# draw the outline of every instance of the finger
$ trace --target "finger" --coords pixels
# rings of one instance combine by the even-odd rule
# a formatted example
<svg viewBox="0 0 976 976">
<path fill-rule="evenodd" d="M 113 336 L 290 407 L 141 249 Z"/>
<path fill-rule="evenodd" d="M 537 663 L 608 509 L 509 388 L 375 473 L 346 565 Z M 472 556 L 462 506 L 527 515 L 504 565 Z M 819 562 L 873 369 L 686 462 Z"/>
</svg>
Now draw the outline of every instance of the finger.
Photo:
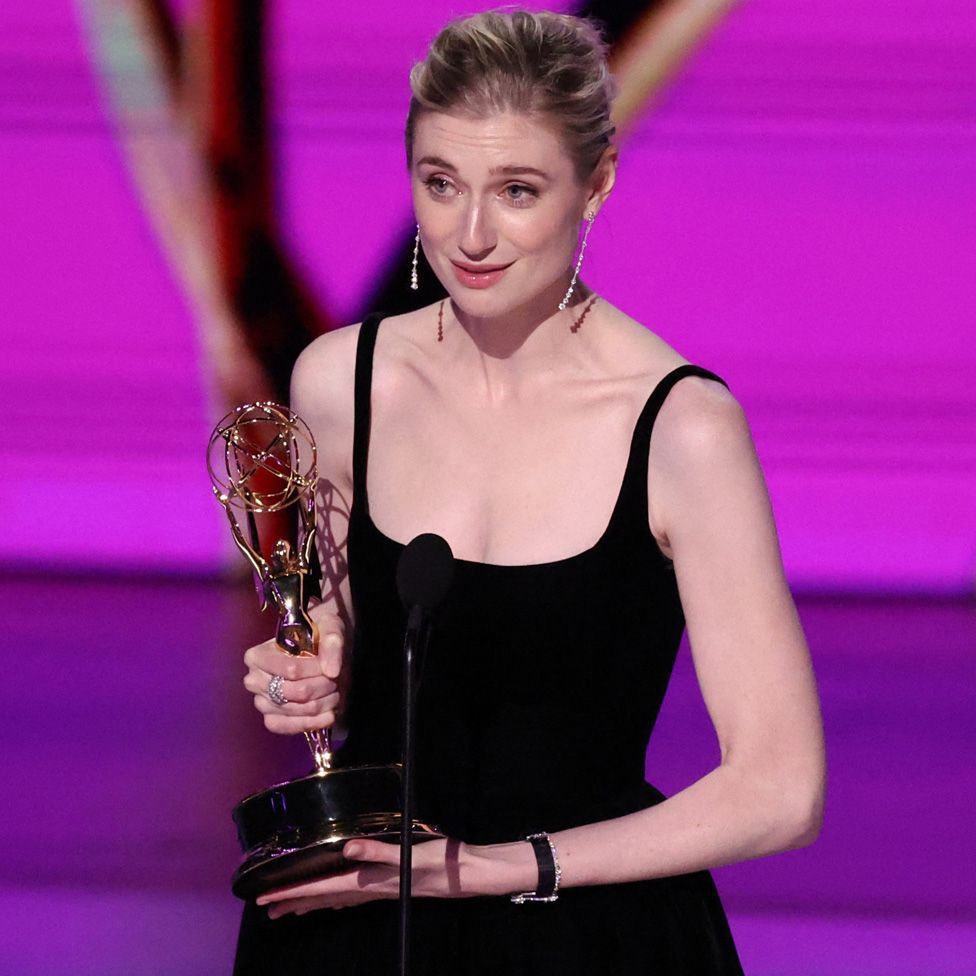
<svg viewBox="0 0 976 976">
<path fill-rule="evenodd" d="M 344 642 L 344 635 L 336 630 L 328 633 L 320 635 L 319 648 L 318 654 L 321 672 L 329 679 L 338 679 L 342 666 Z"/>
<path fill-rule="evenodd" d="M 251 648 L 245 653 L 244 662 L 249 669 L 256 669 L 270 674 L 277 674 L 290 681 L 298 681 L 322 675 L 321 664 L 315 656 L 304 657 L 290 655 L 283 651 L 272 641 Z"/>
<path fill-rule="evenodd" d="M 292 899 L 272 904 L 267 911 L 270 919 L 276 919 L 288 914 L 301 915 L 314 908 L 324 908 L 329 906 L 320 899 L 298 898 L 300 899 Z"/>
<path fill-rule="evenodd" d="M 315 620 L 319 634 L 319 640 L 318 651 L 322 673 L 331 678 L 337 678 L 341 669 L 342 661 L 342 654 L 345 644 L 345 623 L 336 613 L 329 611 L 321 611 L 315 615 Z"/>
<path fill-rule="evenodd" d="M 338 690 L 335 682 L 319 674 L 312 677 L 298 681 L 283 680 L 280 690 L 281 694 L 291 703 L 304 704 L 319 702 L 327 697 L 336 695 Z M 244 687 L 253 694 L 268 696 L 270 683 L 274 675 L 257 669 L 250 669 L 243 679 Z"/>
<path fill-rule="evenodd" d="M 299 884 L 271 890 L 259 896 L 256 900 L 258 905 L 263 905 L 307 898 L 344 898 L 348 900 L 350 896 L 362 889 L 358 877 L 361 869 L 353 866 L 349 869 L 321 878 Z"/>
<path fill-rule="evenodd" d="M 335 724 L 335 711 L 329 710 L 313 716 L 292 716 L 283 714 L 281 709 L 276 709 L 274 713 L 263 713 L 265 727 L 273 733 L 288 735 L 325 729 L 329 728 Z M 254 698 L 255 706 L 262 699 Z"/>
<path fill-rule="evenodd" d="M 250 647 L 245 651 L 244 658 L 244 663 L 249 667 L 254 667 L 257 658 L 264 658 L 265 652 L 269 651 L 277 646 L 272 639 L 257 645 Z"/>
<path fill-rule="evenodd" d="M 272 702 L 265 693 L 260 693 L 255 696 L 254 702 L 256 709 L 264 715 L 274 714 L 297 717 L 302 716 L 319 716 L 334 712 L 338 705 L 339 697 L 337 693 L 329 695 L 310 703 L 288 702 L 282 705 Z"/>
<path fill-rule="evenodd" d="M 344 636 L 345 630 L 345 621 L 333 610 L 328 608 L 328 604 L 319 604 L 309 609 L 309 614 L 315 622 L 319 630 L 320 636 L 328 633 L 337 632 Z"/>
<path fill-rule="evenodd" d="M 340 900 L 347 904 L 376 897 L 397 897 L 399 888 L 399 873 L 391 863 L 350 865 L 347 869 L 310 881 L 269 891 L 259 897 L 256 902 L 261 905 L 301 898 L 326 898 L 333 901 Z M 391 848 L 399 864 L 399 850 L 398 845 L 380 843 L 376 846 Z"/>
<path fill-rule="evenodd" d="M 268 915 L 270 919 L 276 919 L 288 914 L 294 914 L 300 916 L 312 911 L 327 909 L 332 909 L 336 910 L 356 904 L 360 904 L 366 900 L 374 900 L 360 898 L 351 900 L 347 899 L 340 900 L 326 897 L 309 897 L 307 898 L 299 898 L 273 904 L 268 909 Z"/>
<path fill-rule="evenodd" d="M 356 839 L 348 842 L 343 849 L 343 856 L 351 860 L 399 866 L 400 858 L 400 850 L 398 845 L 377 841 Z"/>
</svg>

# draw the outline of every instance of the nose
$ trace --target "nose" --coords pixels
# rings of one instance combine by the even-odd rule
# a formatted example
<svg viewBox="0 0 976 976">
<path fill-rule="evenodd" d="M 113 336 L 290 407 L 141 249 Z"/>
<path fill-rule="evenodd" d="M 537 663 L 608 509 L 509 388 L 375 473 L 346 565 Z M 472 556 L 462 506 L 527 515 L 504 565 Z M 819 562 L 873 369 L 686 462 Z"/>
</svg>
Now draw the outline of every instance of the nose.
<svg viewBox="0 0 976 976">
<path fill-rule="evenodd" d="M 489 255 L 496 245 L 496 238 L 487 209 L 480 201 L 471 199 L 464 211 L 459 247 L 467 259 L 474 261 L 482 260 Z"/>
</svg>

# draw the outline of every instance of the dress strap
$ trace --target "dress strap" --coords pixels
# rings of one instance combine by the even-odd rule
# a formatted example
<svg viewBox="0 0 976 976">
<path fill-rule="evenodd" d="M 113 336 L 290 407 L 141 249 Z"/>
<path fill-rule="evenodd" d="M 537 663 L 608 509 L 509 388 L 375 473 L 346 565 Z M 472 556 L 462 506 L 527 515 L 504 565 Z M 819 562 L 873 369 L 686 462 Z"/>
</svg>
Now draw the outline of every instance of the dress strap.
<svg viewBox="0 0 976 976">
<path fill-rule="evenodd" d="M 383 317 L 383 313 L 373 313 L 362 322 L 358 337 L 355 367 L 354 390 L 353 492 L 354 502 L 368 512 L 368 500 L 366 488 L 366 478 L 370 433 L 371 411 L 371 392 L 374 351 L 379 325 Z"/>
<path fill-rule="evenodd" d="M 633 434 L 630 452 L 617 506 L 613 516 L 614 523 L 626 514 L 627 521 L 632 525 L 631 518 L 636 518 L 639 525 L 648 527 L 648 464 L 651 435 L 658 414 L 668 394 L 675 384 L 686 376 L 697 376 L 717 381 L 728 388 L 728 384 L 716 374 L 702 367 L 690 364 L 684 364 L 667 373 L 655 386 L 639 415 Z"/>
</svg>

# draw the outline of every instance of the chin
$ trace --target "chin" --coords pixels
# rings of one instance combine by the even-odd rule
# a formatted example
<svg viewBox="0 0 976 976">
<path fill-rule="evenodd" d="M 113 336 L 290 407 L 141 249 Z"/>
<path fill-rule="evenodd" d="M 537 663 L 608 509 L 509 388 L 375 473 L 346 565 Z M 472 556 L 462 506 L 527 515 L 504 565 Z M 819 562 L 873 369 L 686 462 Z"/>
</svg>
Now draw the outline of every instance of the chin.
<svg viewBox="0 0 976 976">
<path fill-rule="evenodd" d="M 480 318 L 493 318 L 505 315 L 510 312 L 520 304 L 519 298 L 510 294 L 504 294 L 494 289 L 487 289 L 479 291 L 473 289 L 455 288 L 449 290 L 448 294 L 455 307 L 468 316 Z"/>
<path fill-rule="evenodd" d="M 468 316 L 480 318 L 499 318 L 543 295 L 546 291 L 551 290 L 551 284 L 539 287 L 537 284 L 514 280 L 500 283 L 495 286 L 483 289 L 467 288 L 453 280 L 444 285 L 454 306 Z M 554 312 L 559 301 L 558 297 L 552 303 Z"/>
</svg>

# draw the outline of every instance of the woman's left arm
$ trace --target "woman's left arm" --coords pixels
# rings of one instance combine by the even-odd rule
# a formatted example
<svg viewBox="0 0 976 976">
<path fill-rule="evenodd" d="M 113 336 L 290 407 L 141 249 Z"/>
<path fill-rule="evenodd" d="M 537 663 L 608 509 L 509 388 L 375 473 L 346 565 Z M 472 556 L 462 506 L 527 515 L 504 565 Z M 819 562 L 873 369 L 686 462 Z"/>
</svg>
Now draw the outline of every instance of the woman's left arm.
<svg viewBox="0 0 976 976">
<path fill-rule="evenodd" d="M 626 816 L 554 833 L 564 886 L 614 883 L 682 874 L 810 844 L 818 835 L 823 811 L 825 771 L 822 724 L 809 653 L 785 577 L 769 499 L 744 414 L 732 395 L 712 380 L 686 379 L 674 387 L 656 421 L 649 465 L 651 521 L 659 538 L 665 536 L 672 554 L 698 680 L 718 738 L 722 761 L 710 773 L 656 806 Z M 530 868 L 527 891 L 535 884 Z"/>
<path fill-rule="evenodd" d="M 786 580 L 767 490 L 744 414 L 735 399 L 715 381 L 688 378 L 674 387 L 657 419 L 649 463 L 652 519 L 665 534 L 671 549 L 697 676 L 720 746 L 721 763 L 701 779 L 656 806 L 625 817 L 554 834 L 565 885 L 601 884 L 680 874 L 811 844 L 820 831 L 824 799 L 825 763 L 821 717 L 809 652 Z"/>
<path fill-rule="evenodd" d="M 651 518 L 670 546 L 699 684 L 718 737 L 721 759 L 717 768 L 656 806 L 629 815 L 552 834 L 560 862 L 562 887 L 624 882 L 688 873 L 806 845 L 819 834 L 824 800 L 825 764 L 821 718 L 810 656 L 785 577 L 768 494 L 745 417 L 734 397 L 713 381 L 689 377 L 674 387 L 657 417 L 649 462 Z M 415 850 L 415 895 L 458 897 L 535 890 L 538 879 L 534 853 L 526 842 L 481 846 L 434 841 Z M 356 842 L 363 865 L 349 874 L 270 896 L 273 915 L 396 896 L 397 848 L 376 842 Z"/>
</svg>

